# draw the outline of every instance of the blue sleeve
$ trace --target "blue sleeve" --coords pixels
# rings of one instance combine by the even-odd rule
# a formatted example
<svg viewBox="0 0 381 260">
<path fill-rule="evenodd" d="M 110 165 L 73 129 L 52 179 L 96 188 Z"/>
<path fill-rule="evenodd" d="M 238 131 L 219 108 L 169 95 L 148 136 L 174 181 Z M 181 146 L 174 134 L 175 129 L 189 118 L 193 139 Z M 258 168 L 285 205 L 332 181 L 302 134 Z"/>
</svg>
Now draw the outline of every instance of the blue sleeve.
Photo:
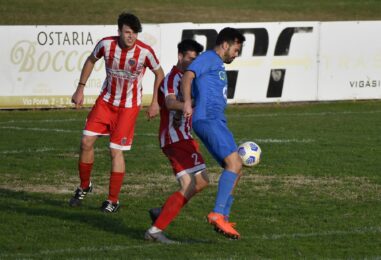
<svg viewBox="0 0 381 260">
<path fill-rule="evenodd" d="M 191 71 L 195 73 L 195 76 L 196 78 L 205 73 L 210 67 L 210 60 L 208 59 L 208 55 L 200 55 L 188 66 L 187 71 Z"/>
</svg>

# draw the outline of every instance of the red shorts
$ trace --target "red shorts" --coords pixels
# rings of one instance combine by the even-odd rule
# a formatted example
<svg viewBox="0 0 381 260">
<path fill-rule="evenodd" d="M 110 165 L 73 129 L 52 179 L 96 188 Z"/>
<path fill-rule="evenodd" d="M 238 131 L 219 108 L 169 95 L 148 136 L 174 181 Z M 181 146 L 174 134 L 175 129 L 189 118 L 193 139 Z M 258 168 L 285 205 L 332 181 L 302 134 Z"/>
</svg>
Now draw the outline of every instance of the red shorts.
<svg viewBox="0 0 381 260">
<path fill-rule="evenodd" d="M 140 110 L 140 107 L 126 108 L 122 108 L 111 105 L 100 98 L 99 97 L 88 115 L 85 127 L 82 135 L 95 136 L 110 135 L 110 148 L 122 150 L 130 150 L 133 139 L 136 120 Z"/>
<path fill-rule="evenodd" d="M 163 153 L 167 156 L 170 161 L 171 165 L 172 165 L 173 171 L 177 179 L 186 174 L 194 174 L 200 172 L 206 168 L 203 158 L 199 151 L 198 143 L 193 140 L 183 140 L 178 142 L 170 144 L 162 148 Z"/>
</svg>

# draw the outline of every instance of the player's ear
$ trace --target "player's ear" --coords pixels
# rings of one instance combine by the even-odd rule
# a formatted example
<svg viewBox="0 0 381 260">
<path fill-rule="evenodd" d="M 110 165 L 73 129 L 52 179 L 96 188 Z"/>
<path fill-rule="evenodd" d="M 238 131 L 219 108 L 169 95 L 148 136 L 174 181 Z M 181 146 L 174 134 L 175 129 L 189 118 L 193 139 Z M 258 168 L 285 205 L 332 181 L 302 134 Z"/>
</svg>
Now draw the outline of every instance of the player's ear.
<svg viewBox="0 0 381 260">
<path fill-rule="evenodd" d="M 228 50 L 230 45 L 229 44 L 227 41 L 224 41 L 222 44 L 223 51 L 224 49 L 225 51 Z"/>
<path fill-rule="evenodd" d="M 178 60 L 181 62 L 184 56 L 180 51 L 178 54 Z"/>
</svg>

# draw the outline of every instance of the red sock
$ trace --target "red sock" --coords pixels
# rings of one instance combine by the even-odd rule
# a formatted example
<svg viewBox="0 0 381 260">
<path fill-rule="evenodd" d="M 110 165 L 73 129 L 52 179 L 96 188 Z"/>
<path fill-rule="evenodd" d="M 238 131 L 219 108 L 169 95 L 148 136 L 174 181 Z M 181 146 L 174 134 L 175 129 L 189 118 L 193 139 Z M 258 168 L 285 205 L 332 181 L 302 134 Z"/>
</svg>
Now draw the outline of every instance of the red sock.
<svg viewBox="0 0 381 260">
<path fill-rule="evenodd" d="M 167 227 L 178 214 L 187 202 L 187 199 L 179 192 L 175 192 L 167 199 L 165 203 L 159 216 L 153 225 L 162 230 L 163 230 Z"/>
<path fill-rule="evenodd" d="M 89 187 L 90 183 L 90 178 L 91 172 L 93 165 L 93 163 L 87 163 L 79 162 L 78 165 L 79 175 L 81 183 L 80 186 L 83 189 L 85 189 Z"/>
<path fill-rule="evenodd" d="M 108 200 L 109 200 L 114 203 L 116 203 L 118 200 L 119 195 L 123 181 L 124 175 L 126 173 L 122 172 L 111 172 L 109 186 L 109 193 Z"/>
</svg>

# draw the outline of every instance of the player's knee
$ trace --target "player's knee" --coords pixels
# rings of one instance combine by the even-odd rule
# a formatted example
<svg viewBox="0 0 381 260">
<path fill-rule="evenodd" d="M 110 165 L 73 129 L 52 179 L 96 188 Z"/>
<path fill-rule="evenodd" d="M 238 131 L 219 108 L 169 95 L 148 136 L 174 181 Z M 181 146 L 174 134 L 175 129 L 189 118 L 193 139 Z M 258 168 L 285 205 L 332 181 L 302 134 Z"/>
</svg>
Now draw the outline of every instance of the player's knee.
<svg viewBox="0 0 381 260">
<path fill-rule="evenodd" d="M 243 167 L 242 161 L 237 154 L 237 156 L 235 157 L 230 158 L 230 160 L 226 161 L 226 165 L 225 168 L 226 169 L 239 175 L 241 175 L 242 171 L 242 167 Z"/>
<path fill-rule="evenodd" d="M 186 197 L 187 201 L 188 200 L 196 193 L 196 189 L 194 183 L 189 183 L 182 185 L 179 191 L 182 195 Z"/>
<path fill-rule="evenodd" d="M 209 184 L 209 178 L 205 170 L 198 175 L 196 175 L 196 181 L 195 192 L 199 192 L 206 188 Z"/>
<path fill-rule="evenodd" d="M 242 169 L 242 161 L 238 161 L 238 160 L 236 161 L 232 161 L 231 163 L 227 164 L 226 163 L 225 169 L 235 173 L 241 175 Z"/>
<path fill-rule="evenodd" d="M 110 149 L 110 153 L 113 160 L 114 159 L 123 158 L 123 151 L 118 149 Z"/>
<path fill-rule="evenodd" d="M 84 151 L 88 151 L 93 149 L 94 142 L 93 139 L 88 137 L 89 136 L 83 136 L 81 140 L 81 150 Z"/>
</svg>

